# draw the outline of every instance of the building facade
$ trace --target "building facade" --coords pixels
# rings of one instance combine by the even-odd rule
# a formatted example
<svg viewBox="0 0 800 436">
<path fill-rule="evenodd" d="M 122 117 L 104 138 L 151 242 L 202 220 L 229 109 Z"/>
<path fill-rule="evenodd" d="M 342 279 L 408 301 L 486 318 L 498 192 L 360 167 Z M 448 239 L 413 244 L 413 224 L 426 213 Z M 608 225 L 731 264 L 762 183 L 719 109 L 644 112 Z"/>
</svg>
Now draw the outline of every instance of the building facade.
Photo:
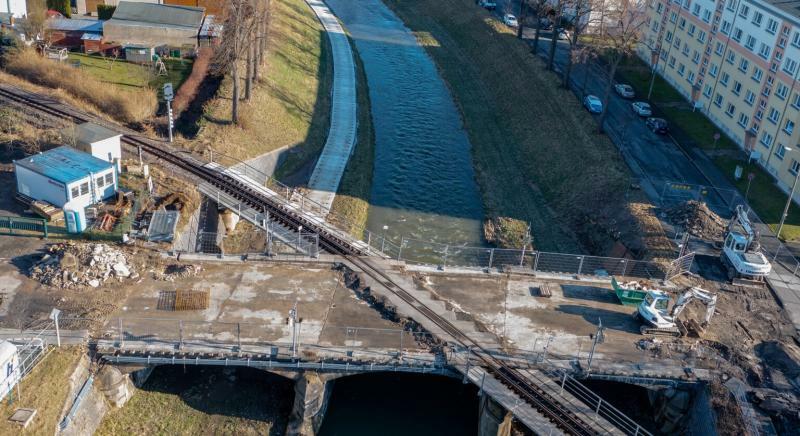
<svg viewBox="0 0 800 436">
<path fill-rule="evenodd" d="M 27 15 L 27 0 L 0 0 L 0 13 L 7 14 L 16 18 L 21 18 Z"/>
<path fill-rule="evenodd" d="M 647 7 L 647 26 L 642 39 L 639 55 L 741 147 L 745 150 L 776 178 L 780 187 L 788 191 L 800 170 L 800 125 L 800 85 L 798 81 L 800 70 L 800 0 L 783 1 L 741 0 L 649 0 Z"/>
</svg>

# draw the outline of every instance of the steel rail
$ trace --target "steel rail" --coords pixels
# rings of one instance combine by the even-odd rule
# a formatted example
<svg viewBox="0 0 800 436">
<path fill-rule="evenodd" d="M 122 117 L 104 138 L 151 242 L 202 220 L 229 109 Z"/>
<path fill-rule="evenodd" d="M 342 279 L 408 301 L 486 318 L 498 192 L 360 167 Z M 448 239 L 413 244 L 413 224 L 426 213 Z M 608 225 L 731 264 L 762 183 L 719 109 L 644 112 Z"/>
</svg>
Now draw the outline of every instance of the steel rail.
<svg viewBox="0 0 800 436">
<path fill-rule="evenodd" d="M 355 244 L 291 210 L 289 205 L 264 195 L 246 184 L 215 169 L 207 167 L 205 163 L 188 155 L 173 152 L 167 144 L 139 137 L 135 134 L 123 134 L 122 141 L 128 145 L 134 146 L 211 184 L 253 208 L 264 213 L 270 213 L 270 217 L 292 228 L 301 227 L 318 232 L 321 247 L 333 254 L 341 255 L 368 275 L 380 281 L 392 292 L 449 335 L 461 346 L 467 349 L 484 364 L 492 374 L 534 408 L 543 414 L 566 433 L 577 435 L 596 435 L 597 431 L 542 388 L 531 382 L 515 369 L 495 357 L 451 323 L 436 313 L 399 285 L 389 276 L 362 256 L 366 253 Z M 80 122 L 95 121 L 81 114 L 74 113 L 0 87 L 0 96 L 60 118 L 66 118 Z"/>
</svg>

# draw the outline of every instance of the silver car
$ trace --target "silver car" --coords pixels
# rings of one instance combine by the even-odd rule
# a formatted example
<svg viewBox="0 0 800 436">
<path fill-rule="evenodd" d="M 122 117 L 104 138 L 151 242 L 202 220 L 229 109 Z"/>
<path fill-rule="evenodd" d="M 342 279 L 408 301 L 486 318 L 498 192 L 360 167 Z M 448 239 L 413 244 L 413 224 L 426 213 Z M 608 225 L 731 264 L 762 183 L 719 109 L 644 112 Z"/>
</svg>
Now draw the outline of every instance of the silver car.
<svg viewBox="0 0 800 436">
<path fill-rule="evenodd" d="M 652 111 L 650 105 L 647 103 L 642 101 L 638 101 L 631 104 L 631 106 L 634 112 L 641 117 L 648 117 L 652 116 Z"/>
<path fill-rule="evenodd" d="M 626 84 L 616 84 L 615 86 L 615 90 L 618 94 L 624 98 L 629 99 L 634 97 L 635 95 L 633 88 L 630 85 Z"/>
</svg>

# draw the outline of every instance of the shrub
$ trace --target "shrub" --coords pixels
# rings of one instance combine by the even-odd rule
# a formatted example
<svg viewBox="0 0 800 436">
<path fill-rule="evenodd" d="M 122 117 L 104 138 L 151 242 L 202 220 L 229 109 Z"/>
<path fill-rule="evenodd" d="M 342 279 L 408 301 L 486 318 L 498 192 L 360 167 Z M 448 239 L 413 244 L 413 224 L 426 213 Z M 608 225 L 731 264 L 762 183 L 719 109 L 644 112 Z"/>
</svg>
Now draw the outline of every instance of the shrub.
<svg viewBox="0 0 800 436">
<path fill-rule="evenodd" d="M 97 10 L 98 18 L 101 20 L 106 20 L 111 19 L 116 9 L 117 6 L 101 4 L 97 4 Z"/>
<path fill-rule="evenodd" d="M 47 0 L 47 8 L 53 10 L 60 12 L 63 15 L 68 18 L 71 18 L 71 0 Z"/>
<path fill-rule="evenodd" d="M 124 123 L 139 122 L 154 115 L 157 104 L 156 92 L 151 89 L 138 90 L 134 92 L 124 91 L 85 74 L 79 69 L 38 56 L 33 50 L 23 50 L 18 53 L 10 56 L 5 66 L 7 72 L 39 85 L 63 90 L 76 98 L 91 104 L 114 119 Z"/>
</svg>

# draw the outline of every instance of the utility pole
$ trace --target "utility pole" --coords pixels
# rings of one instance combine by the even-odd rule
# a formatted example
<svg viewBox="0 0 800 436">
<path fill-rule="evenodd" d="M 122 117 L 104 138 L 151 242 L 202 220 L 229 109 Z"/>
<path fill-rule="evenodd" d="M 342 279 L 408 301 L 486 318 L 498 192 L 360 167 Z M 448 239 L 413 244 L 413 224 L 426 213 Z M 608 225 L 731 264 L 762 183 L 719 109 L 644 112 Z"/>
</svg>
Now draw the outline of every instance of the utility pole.
<svg viewBox="0 0 800 436">
<path fill-rule="evenodd" d="M 602 325 L 602 321 L 599 317 L 598 320 L 599 322 L 597 331 L 595 335 L 590 353 L 588 360 L 587 368 L 587 372 L 591 371 L 591 366 L 594 354 L 597 344 L 604 342 L 604 329 L 605 329 Z"/>
<path fill-rule="evenodd" d="M 171 104 L 174 98 L 174 94 L 173 87 L 172 83 L 165 83 L 163 87 L 164 98 L 167 106 L 168 126 L 169 142 L 172 143 L 173 141 L 173 131 L 174 125 L 173 114 Z"/>
<path fill-rule="evenodd" d="M 292 331 L 292 360 L 295 360 L 297 356 L 297 339 L 298 325 L 299 323 L 297 315 L 297 301 L 295 301 L 294 305 L 289 311 L 288 323 L 290 328 Z"/>
</svg>

